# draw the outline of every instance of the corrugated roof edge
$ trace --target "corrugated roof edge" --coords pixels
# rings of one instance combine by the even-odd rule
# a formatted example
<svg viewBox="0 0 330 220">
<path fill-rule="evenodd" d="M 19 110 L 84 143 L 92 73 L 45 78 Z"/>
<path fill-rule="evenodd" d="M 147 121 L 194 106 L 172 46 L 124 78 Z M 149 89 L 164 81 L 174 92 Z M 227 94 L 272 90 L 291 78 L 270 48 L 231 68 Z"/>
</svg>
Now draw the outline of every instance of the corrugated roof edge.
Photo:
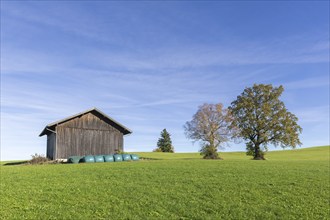
<svg viewBox="0 0 330 220">
<path fill-rule="evenodd" d="M 53 126 L 56 125 L 63 123 L 72 119 L 88 113 L 93 111 L 97 111 L 97 112 L 110 120 L 128 132 L 125 134 L 131 134 L 132 132 L 132 131 L 120 123 L 118 122 L 114 119 L 104 113 L 100 110 L 95 107 L 77 114 L 71 116 L 55 122 L 51 123 L 47 125 L 46 126 L 40 134 L 39 136 L 41 136 L 45 135 L 48 128 Z"/>
</svg>

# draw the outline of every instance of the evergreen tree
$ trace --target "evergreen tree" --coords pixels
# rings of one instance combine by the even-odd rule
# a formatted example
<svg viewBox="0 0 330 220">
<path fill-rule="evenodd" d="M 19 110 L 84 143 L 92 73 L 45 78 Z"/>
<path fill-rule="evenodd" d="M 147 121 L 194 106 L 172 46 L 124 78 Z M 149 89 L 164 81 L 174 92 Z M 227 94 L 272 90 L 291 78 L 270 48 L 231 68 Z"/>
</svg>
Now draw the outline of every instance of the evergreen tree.
<svg viewBox="0 0 330 220">
<path fill-rule="evenodd" d="M 157 145 L 159 149 L 163 152 L 172 152 L 173 154 L 174 150 L 174 146 L 173 148 L 172 143 L 170 136 L 170 134 L 166 131 L 168 130 L 164 129 L 163 130 L 160 135 L 162 136 L 158 139 Z"/>
</svg>

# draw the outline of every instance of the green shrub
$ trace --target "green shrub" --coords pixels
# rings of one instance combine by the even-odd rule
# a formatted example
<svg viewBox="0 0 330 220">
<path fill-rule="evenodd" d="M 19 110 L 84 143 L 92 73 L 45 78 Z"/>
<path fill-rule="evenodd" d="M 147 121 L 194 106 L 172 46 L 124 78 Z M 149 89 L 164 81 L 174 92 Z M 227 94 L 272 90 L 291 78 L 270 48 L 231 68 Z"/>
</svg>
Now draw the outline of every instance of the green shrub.
<svg viewBox="0 0 330 220">
<path fill-rule="evenodd" d="M 155 152 L 163 152 L 161 148 L 156 148 L 152 151 Z"/>
<path fill-rule="evenodd" d="M 125 152 L 119 149 L 115 149 L 115 153 L 113 154 L 127 154 Z"/>
</svg>

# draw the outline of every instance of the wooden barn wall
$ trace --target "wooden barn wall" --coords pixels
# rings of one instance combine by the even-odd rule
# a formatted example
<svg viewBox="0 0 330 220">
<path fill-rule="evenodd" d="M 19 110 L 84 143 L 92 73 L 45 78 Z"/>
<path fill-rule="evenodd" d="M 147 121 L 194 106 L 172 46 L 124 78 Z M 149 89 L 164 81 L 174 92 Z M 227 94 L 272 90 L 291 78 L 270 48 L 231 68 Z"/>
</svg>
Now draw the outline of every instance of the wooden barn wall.
<svg viewBox="0 0 330 220">
<path fill-rule="evenodd" d="M 116 149 L 123 150 L 123 134 L 115 128 L 105 122 L 91 113 L 89 113 L 78 118 L 71 120 L 56 127 L 57 139 L 56 158 L 66 158 L 70 156 L 98 155 L 99 154 L 114 154 Z"/>
<path fill-rule="evenodd" d="M 47 158 L 52 159 L 54 159 L 54 153 L 56 141 L 56 134 L 54 133 L 50 133 L 52 134 L 47 135 L 47 153 L 46 151 Z"/>
</svg>

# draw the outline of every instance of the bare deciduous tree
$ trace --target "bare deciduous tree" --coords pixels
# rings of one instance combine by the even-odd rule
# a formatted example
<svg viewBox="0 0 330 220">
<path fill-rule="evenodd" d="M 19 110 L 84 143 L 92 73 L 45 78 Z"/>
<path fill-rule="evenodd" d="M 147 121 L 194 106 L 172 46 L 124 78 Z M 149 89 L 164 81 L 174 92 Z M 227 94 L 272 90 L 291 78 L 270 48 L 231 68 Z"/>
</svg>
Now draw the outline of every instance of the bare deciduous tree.
<svg viewBox="0 0 330 220">
<path fill-rule="evenodd" d="M 193 116 L 192 120 L 187 122 L 184 126 L 185 132 L 187 138 L 191 139 L 195 142 L 200 141 L 202 145 L 200 152 L 207 159 L 215 159 L 219 158 L 217 150 L 221 147 L 225 147 L 222 145 L 229 141 L 232 135 L 232 131 L 229 127 L 230 122 L 231 124 L 232 119 L 231 115 L 227 109 L 223 107 L 223 104 L 206 104 L 200 105 L 197 112 Z"/>
</svg>

